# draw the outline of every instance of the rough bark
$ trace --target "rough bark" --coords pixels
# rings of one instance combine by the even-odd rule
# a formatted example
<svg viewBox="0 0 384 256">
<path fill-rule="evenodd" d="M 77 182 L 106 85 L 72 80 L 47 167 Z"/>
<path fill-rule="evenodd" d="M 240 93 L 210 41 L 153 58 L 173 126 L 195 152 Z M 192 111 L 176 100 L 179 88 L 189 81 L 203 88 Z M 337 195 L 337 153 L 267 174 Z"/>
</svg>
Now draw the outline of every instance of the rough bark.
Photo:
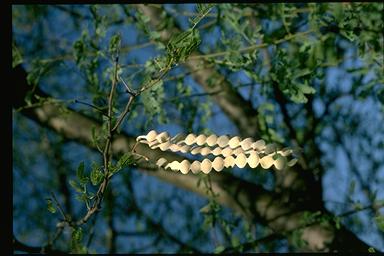
<svg viewBox="0 0 384 256">
<path fill-rule="evenodd" d="M 279 234 L 286 234 L 302 226 L 302 219 L 304 212 L 309 210 L 303 205 L 291 200 L 283 193 L 265 190 L 262 186 L 247 182 L 224 172 L 210 174 L 213 190 L 219 194 L 218 203 L 229 207 L 242 214 L 247 218 L 265 224 Z M 26 109 L 20 112 L 40 124 L 60 134 L 67 139 L 76 141 L 92 148 L 92 138 L 91 133 L 92 127 L 100 129 L 101 124 L 95 120 L 82 114 L 69 109 L 63 114 L 62 107 L 51 104 L 46 104 Z M 357 238 L 354 234 L 343 227 L 337 231 L 331 223 L 322 224 L 317 223 L 302 228 L 302 237 L 308 244 L 305 249 L 309 251 L 359 251 L 366 252 L 370 246 Z M 148 174 L 187 190 L 194 192 L 203 196 L 207 196 L 204 188 L 196 186 L 198 177 L 192 174 L 185 175 L 178 173 L 156 169 L 153 165 L 140 164 L 140 170 Z M 22 107 L 25 94 L 30 89 L 26 81 L 26 72 L 19 66 L 12 70 L 12 79 L 16 84 L 16 91 L 14 101 L 14 108 Z M 135 138 L 123 132 L 114 138 L 112 148 L 114 154 L 130 151 L 135 142 Z M 144 153 L 152 159 L 157 159 L 164 156 L 170 159 L 181 159 L 178 155 L 166 152 L 149 150 L 147 146 L 141 144 L 137 149 L 137 153 Z M 47 96 L 42 92 L 36 89 L 35 93 Z M 326 210 L 322 209 L 324 215 L 330 215 Z"/>
</svg>

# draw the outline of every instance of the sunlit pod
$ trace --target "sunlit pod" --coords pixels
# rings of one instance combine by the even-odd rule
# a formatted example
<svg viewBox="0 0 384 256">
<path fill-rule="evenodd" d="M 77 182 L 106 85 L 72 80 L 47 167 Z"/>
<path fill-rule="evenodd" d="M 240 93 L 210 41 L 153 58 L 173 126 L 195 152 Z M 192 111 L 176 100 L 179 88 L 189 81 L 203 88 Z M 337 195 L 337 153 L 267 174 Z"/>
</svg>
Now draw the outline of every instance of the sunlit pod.
<svg viewBox="0 0 384 256">
<path fill-rule="evenodd" d="M 200 154 L 203 156 L 205 156 L 211 153 L 211 149 L 208 147 L 204 147 L 203 149 L 202 147 Z"/>
<path fill-rule="evenodd" d="M 267 169 L 269 169 L 273 164 L 275 160 L 273 159 L 273 155 L 271 154 L 269 155 L 267 155 L 261 158 L 259 162 L 262 167 L 262 168 Z"/>
<path fill-rule="evenodd" d="M 216 156 L 218 156 L 218 155 L 222 154 L 222 149 L 219 147 L 217 147 L 213 149 L 211 153 Z"/>
<path fill-rule="evenodd" d="M 264 153 L 267 154 L 269 154 L 274 152 L 278 149 L 277 148 L 276 144 L 272 143 L 267 145 L 266 146 L 264 150 Z"/>
<path fill-rule="evenodd" d="M 227 147 L 223 149 L 221 153 L 224 157 L 230 156 L 231 155 L 233 150 L 229 147 Z"/>
<path fill-rule="evenodd" d="M 290 167 L 291 167 L 295 165 L 297 163 L 298 159 L 295 158 L 291 160 L 286 164 Z"/>
<path fill-rule="evenodd" d="M 244 139 L 244 140 L 240 142 L 240 145 L 243 150 L 247 150 L 250 149 L 254 141 L 250 138 L 248 138 Z"/>
<path fill-rule="evenodd" d="M 241 147 L 237 147 L 239 148 L 234 149 L 231 154 L 236 156 L 242 153 L 245 153 L 243 149 Z"/>
<path fill-rule="evenodd" d="M 198 136 L 197 136 L 196 140 L 196 144 L 200 146 L 204 144 L 205 144 L 206 140 L 206 136 L 202 134 Z"/>
<path fill-rule="evenodd" d="M 218 172 L 221 172 L 219 171 L 223 170 L 224 166 L 224 162 L 223 158 L 219 157 L 216 157 L 212 163 L 212 167 Z"/>
<path fill-rule="evenodd" d="M 256 168 L 258 166 L 260 158 L 259 160 L 259 158 L 258 154 L 255 152 L 251 152 L 248 157 L 247 160 L 248 165 L 252 168 Z"/>
<path fill-rule="evenodd" d="M 161 133 L 156 136 L 156 140 L 162 143 L 167 142 L 165 141 L 169 141 L 170 137 L 168 133 L 169 132 L 163 132 Z"/>
<path fill-rule="evenodd" d="M 180 169 L 180 163 L 177 161 L 173 161 L 173 162 L 166 165 L 167 170 L 169 168 L 174 171 L 179 171 Z"/>
<path fill-rule="evenodd" d="M 176 152 L 180 151 L 181 146 L 180 148 L 180 146 L 176 144 L 172 144 L 172 146 L 171 144 L 169 148 L 172 152 Z"/>
<path fill-rule="evenodd" d="M 236 136 L 232 138 L 231 138 L 228 143 L 229 147 L 231 147 L 233 149 L 239 146 L 241 141 L 240 138 L 241 137 Z"/>
<path fill-rule="evenodd" d="M 179 166 L 181 173 L 186 174 L 188 173 L 190 168 L 190 164 L 188 160 L 183 160 L 180 164 L 180 168 Z"/>
<path fill-rule="evenodd" d="M 171 145 L 172 144 L 168 141 L 166 142 L 165 142 L 161 144 L 160 144 L 157 146 L 155 147 L 158 147 L 163 151 L 169 150 L 168 149 Z"/>
<path fill-rule="evenodd" d="M 196 155 L 196 154 L 200 154 L 200 153 L 202 149 L 201 147 L 194 147 L 196 148 L 192 148 L 191 153 L 191 154 Z"/>
<path fill-rule="evenodd" d="M 214 134 L 210 135 L 206 140 L 206 142 L 208 146 L 212 146 L 216 144 L 218 137 Z"/>
<path fill-rule="evenodd" d="M 244 153 L 240 153 L 235 159 L 235 165 L 239 167 L 240 168 L 244 168 L 247 163 L 247 159 Z"/>
<path fill-rule="evenodd" d="M 192 172 L 193 173 L 195 174 L 200 172 L 201 170 L 201 163 L 199 161 L 195 161 L 191 164 L 190 168 Z"/>
<path fill-rule="evenodd" d="M 201 171 L 206 174 L 207 174 L 211 171 L 212 167 L 212 164 L 210 160 L 208 159 L 204 159 L 201 163 Z"/>
<path fill-rule="evenodd" d="M 161 158 L 157 160 L 156 165 L 160 167 L 164 167 L 164 166 L 167 162 L 168 161 L 164 158 Z"/>
<path fill-rule="evenodd" d="M 229 168 L 230 168 L 234 167 L 235 163 L 235 158 L 233 156 L 229 156 L 225 158 L 224 161 L 224 167 Z"/>
<path fill-rule="evenodd" d="M 265 141 L 261 139 L 262 140 L 259 140 L 253 143 L 251 147 L 255 150 L 259 151 L 264 150 L 264 149 L 266 145 Z"/>
<path fill-rule="evenodd" d="M 218 136 L 217 143 L 219 146 L 220 147 L 222 148 L 228 145 L 229 140 L 228 136 L 224 135 L 223 135 L 219 137 Z"/>
<path fill-rule="evenodd" d="M 189 145 L 193 145 L 195 143 L 196 137 L 194 134 L 188 134 L 186 138 L 184 140 L 185 144 Z"/>
<path fill-rule="evenodd" d="M 184 142 L 185 136 L 184 134 L 176 134 L 175 136 L 170 139 L 170 140 L 173 144 L 177 144 L 181 142 Z"/>
<path fill-rule="evenodd" d="M 285 167 L 287 163 L 286 157 L 282 156 L 283 155 L 278 155 L 277 160 L 276 158 L 273 164 L 276 168 L 278 170 L 283 170 Z"/>
</svg>

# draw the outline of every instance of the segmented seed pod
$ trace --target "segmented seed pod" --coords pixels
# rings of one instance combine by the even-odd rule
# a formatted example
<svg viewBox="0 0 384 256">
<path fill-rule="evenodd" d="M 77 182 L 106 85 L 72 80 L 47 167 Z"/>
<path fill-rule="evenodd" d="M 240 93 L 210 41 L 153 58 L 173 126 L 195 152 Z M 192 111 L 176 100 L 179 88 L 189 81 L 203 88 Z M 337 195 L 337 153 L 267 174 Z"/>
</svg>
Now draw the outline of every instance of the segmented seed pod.
<svg viewBox="0 0 384 256">
<path fill-rule="evenodd" d="M 157 147 L 161 144 L 156 140 L 154 140 L 150 142 L 145 143 L 149 145 L 148 146 L 152 149 L 158 148 Z"/>
<path fill-rule="evenodd" d="M 252 148 L 255 150 L 259 151 L 264 150 L 264 149 L 266 145 L 265 141 L 261 139 L 262 140 L 259 140 L 252 144 Z"/>
<path fill-rule="evenodd" d="M 216 144 L 217 140 L 217 136 L 214 134 L 210 135 L 206 140 L 206 142 L 208 146 L 212 146 Z"/>
<path fill-rule="evenodd" d="M 163 143 L 158 145 L 159 146 L 155 146 L 160 148 L 160 150 L 164 151 L 168 150 L 168 149 L 171 145 L 172 144 L 168 141 L 167 141 Z"/>
<path fill-rule="evenodd" d="M 184 140 L 185 144 L 189 145 L 193 145 L 196 139 L 196 136 L 193 134 L 188 134 L 186 138 Z"/>
<path fill-rule="evenodd" d="M 180 164 L 179 168 L 180 168 L 181 173 L 186 174 L 189 172 L 190 164 L 188 160 L 183 160 Z"/>
<path fill-rule="evenodd" d="M 172 152 L 178 152 L 180 150 L 180 146 L 176 144 L 171 144 L 169 148 Z"/>
<path fill-rule="evenodd" d="M 185 146 L 181 146 L 179 149 L 180 152 L 185 153 L 189 152 L 189 151 L 191 147 L 187 145 L 183 145 Z"/>
<path fill-rule="evenodd" d="M 208 147 L 204 147 L 203 149 L 202 147 L 200 154 L 203 156 L 205 156 L 211 153 L 211 149 Z"/>
<path fill-rule="evenodd" d="M 222 148 L 228 145 L 229 140 L 228 136 L 224 135 L 223 135 L 219 137 L 218 136 L 217 143 L 219 146 L 220 147 Z"/>
<path fill-rule="evenodd" d="M 251 147 L 254 141 L 250 138 L 248 138 L 244 139 L 242 142 L 241 140 L 240 146 L 241 146 L 243 150 L 249 150 Z"/>
<path fill-rule="evenodd" d="M 222 171 L 224 167 L 224 162 L 223 158 L 219 157 L 216 157 L 212 163 L 212 167 L 218 172 Z"/>
<path fill-rule="evenodd" d="M 191 164 L 190 168 L 192 172 L 192 173 L 196 174 L 200 172 L 201 170 L 201 163 L 199 161 L 195 161 Z"/>
<path fill-rule="evenodd" d="M 168 161 L 164 158 L 161 158 L 157 160 L 156 165 L 159 167 L 163 167 L 167 162 Z"/>
<path fill-rule="evenodd" d="M 239 148 L 234 149 L 231 154 L 236 156 L 242 153 L 244 153 L 244 151 L 241 147 L 237 147 Z"/>
<path fill-rule="evenodd" d="M 184 141 L 185 137 L 185 135 L 183 134 L 178 134 L 176 135 L 169 140 L 174 144 L 177 144 Z"/>
<path fill-rule="evenodd" d="M 283 148 L 279 153 L 284 156 L 288 156 L 292 154 L 293 152 L 293 150 L 289 148 Z"/>
<path fill-rule="evenodd" d="M 163 132 L 161 133 L 156 136 L 156 140 L 161 143 L 167 142 L 168 141 L 170 137 L 168 133 L 169 132 Z"/>
<path fill-rule="evenodd" d="M 282 156 L 283 155 L 278 155 L 277 160 L 276 158 L 273 164 L 276 168 L 277 170 L 281 170 L 284 169 L 287 163 L 286 157 Z"/>
<path fill-rule="evenodd" d="M 238 155 L 235 160 L 235 165 L 236 165 L 240 168 L 244 168 L 247 163 L 247 159 L 244 153 L 242 153 Z"/>
<path fill-rule="evenodd" d="M 295 159 L 290 160 L 287 164 L 290 168 L 291 167 L 297 163 L 298 159 L 294 158 Z"/>
<path fill-rule="evenodd" d="M 196 138 L 196 141 L 195 141 L 197 145 L 201 146 L 201 145 L 205 144 L 206 140 L 206 136 L 202 134 L 200 135 Z"/>
<path fill-rule="evenodd" d="M 194 155 L 195 155 L 200 153 L 202 149 L 201 147 L 195 147 L 194 149 L 193 147 L 190 153 Z"/>
<path fill-rule="evenodd" d="M 223 149 L 221 153 L 224 157 L 227 157 L 231 155 L 233 151 L 230 147 L 227 147 Z"/>
<path fill-rule="evenodd" d="M 276 151 L 277 149 L 277 148 L 276 144 L 272 143 L 271 143 L 267 145 L 266 146 L 264 150 L 265 155 L 266 154 L 270 154 Z"/>
<path fill-rule="evenodd" d="M 173 162 L 167 165 L 166 166 L 167 170 L 169 168 L 174 171 L 179 171 L 180 167 L 180 163 L 177 161 L 173 161 Z"/>
<path fill-rule="evenodd" d="M 260 165 L 265 169 L 269 169 L 272 165 L 274 162 L 273 155 L 271 154 L 269 155 L 267 155 L 260 159 Z"/>
<path fill-rule="evenodd" d="M 220 155 L 221 153 L 222 155 L 222 149 L 220 147 L 216 147 L 215 149 L 214 147 L 214 151 L 213 149 L 211 153 L 216 156 Z"/>
<path fill-rule="evenodd" d="M 235 159 L 232 155 L 227 157 L 224 160 L 224 167 L 229 168 L 230 168 L 234 167 L 235 163 Z"/>
<path fill-rule="evenodd" d="M 240 142 L 241 142 L 240 137 L 236 136 L 232 138 L 231 138 L 228 143 L 229 146 L 233 149 L 237 148 L 239 146 Z"/>
<path fill-rule="evenodd" d="M 258 166 L 260 158 L 259 158 L 258 154 L 254 151 L 253 152 L 252 151 L 247 159 L 247 162 L 250 167 L 252 168 L 256 168 Z"/>
<path fill-rule="evenodd" d="M 211 161 L 208 159 L 204 159 L 201 163 L 201 171 L 206 174 L 207 174 L 211 171 L 212 165 Z"/>
</svg>

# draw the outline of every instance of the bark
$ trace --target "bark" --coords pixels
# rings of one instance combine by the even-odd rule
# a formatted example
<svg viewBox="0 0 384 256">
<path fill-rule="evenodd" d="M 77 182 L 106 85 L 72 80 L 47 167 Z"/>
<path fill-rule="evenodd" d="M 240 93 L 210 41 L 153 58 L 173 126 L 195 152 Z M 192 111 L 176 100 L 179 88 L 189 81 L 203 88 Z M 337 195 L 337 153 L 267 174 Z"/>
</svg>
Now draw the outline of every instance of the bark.
<svg viewBox="0 0 384 256">
<path fill-rule="evenodd" d="M 245 181 L 225 172 L 217 173 L 210 173 L 213 190 L 220 195 L 217 199 L 218 203 L 231 208 L 253 221 L 257 221 L 268 226 L 278 234 L 286 234 L 301 227 L 304 212 L 308 211 L 307 205 L 290 200 L 286 195 L 286 191 L 279 192 L 266 190 L 261 186 Z M 76 141 L 93 148 L 91 132 L 92 128 L 100 129 L 101 125 L 98 121 L 67 108 L 63 113 L 63 107 L 52 104 L 45 104 L 32 108 L 21 110 L 22 114 L 34 120 L 39 124 L 56 132 L 67 139 Z M 359 251 L 366 252 L 370 246 L 357 238 L 354 234 L 343 227 L 338 231 L 329 223 L 321 224 L 317 223 L 306 227 L 302 227 L 302 237 L 307 243 L 305 250 L 312 251 Z M 204 186 L 197 187 L 198 177 L 192 174 L 185 175 L 169 171 L 159 170 L 153 165 L 146 163 L 140 163 L 138 167 L 143 172 L 175 185 L 203 196 L 207 196 Z M 14 100 L 14 108 L 22 107 L 24 97 L 29 88 L 26 81 L 26 72 L 19 66 L 12 70 L 12 80 L 16 83 L 17 89 Z M 114 155 L 130 151 L 135 142 L 136 138 L 123 132 L 114 138 L 112 145 L 112 150 Z M 173 153 L 151 150 L 146 145 L 140 145 L 136 148 L 138 153 L 143 153 L 151 159 L 156 159 L 163 157 L 174 160 L 180 160 L 181 156 Z M 44 96 L 48 96 L 36 88 L 36 93 Z M 325 216 L 330 215 L 325 209 L 321 209 Z M 313 213 L 313 209 L 308 209 Z"/>
</svg>

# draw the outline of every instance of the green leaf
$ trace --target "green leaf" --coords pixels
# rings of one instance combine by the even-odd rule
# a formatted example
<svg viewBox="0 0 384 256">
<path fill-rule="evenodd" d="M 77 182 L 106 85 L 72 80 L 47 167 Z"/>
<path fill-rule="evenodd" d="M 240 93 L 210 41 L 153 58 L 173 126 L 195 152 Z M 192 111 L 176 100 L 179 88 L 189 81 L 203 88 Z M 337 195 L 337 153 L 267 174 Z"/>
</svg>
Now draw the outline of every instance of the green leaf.
<svg viewBox="0 0 384 256">
<path fill-rule="evenodd" d="M 101 168 L 95 164 L 92 166 L 92 170 L 90 174 L 90 178 L 92 185 L 96 186 L 97 185 L 103 180 L 104 176 L 103 172 L 99 169 Z"/>
<path fill-rule="evenodd" d="M 214 253 L 217 254 L 222 253 L 225 249 L 226 248 L 222 245 L 217 246 L 214 250 Z"/>
<path fill-rule="evenodd" d="M 109 44 L 109 51 L 113 54 L 117 54 L 120 48 L 121 44 L 121 36 L 120 34 L 116 34 L 112 36 Z"/>
<path fill-rule="evenodd" d="M 74 229 L 72 233 L 72 241 L 77 243 L 81 241 L 83 237 L 83 232 L 81 227 L 77 227 L 79 228 Z"/>
<path fill-rule="evenodd" d="M 368 248 L 368 252 L 373 253 L 375 253 L 376 252 L 374 248 L 373 247 L 369 247 L 371 248 Z"/>
<path fill-rule="evenodd" d="M 303 94 L 313 94 L 317 91 L 314 88 L 306 84 L 298 84 L 298 87 Z"/>
<path fill-rule="evenodd" d="M 84 170 L 85 170 L 84 162 L 81 162 L 78 167 L 77 170 L 76 174 L 79 180 L 81 185 L 85 185 L 89 180 L 89 178 L 85 176 Z"/>
<path fill-rule="evenodd" d="M 14 43 L 12 43 L 12 68 L 13 68 L 22 63 L 23 61 L 20 51 Z"/>
<path fill-rule="evenodd" d="M 69 183 L 77 192 L 82 193 L 83 193 L 83 187 L 82 189 L 79 183 L 74 180 L 70 179 L 72 180 L 69 180 Z"/>
<path fill-rule="evenodd" d="M 132 164 L 133 162 L 134 164 L 134 159 L 132 154 L 128 153 L 126 153 L 118 160 L 117 164 L 117 168 L 118 166 L 119 170 L 124 168 Z"/>
<path fill-rule="evenodd" d="M 56 209 L 54 205 L 53 204 L 51 199 L 46 199 L 47 203 L 47 208 L 49 212 L 54 213 L 56 212 Z"/>
<path fill-rule="evenodd" d="M 384 232 L 384 215 L 378 215 L 380 216 L 376 216 L 374 219 L 378 227 L 381 232 Z"/>
</svg>

